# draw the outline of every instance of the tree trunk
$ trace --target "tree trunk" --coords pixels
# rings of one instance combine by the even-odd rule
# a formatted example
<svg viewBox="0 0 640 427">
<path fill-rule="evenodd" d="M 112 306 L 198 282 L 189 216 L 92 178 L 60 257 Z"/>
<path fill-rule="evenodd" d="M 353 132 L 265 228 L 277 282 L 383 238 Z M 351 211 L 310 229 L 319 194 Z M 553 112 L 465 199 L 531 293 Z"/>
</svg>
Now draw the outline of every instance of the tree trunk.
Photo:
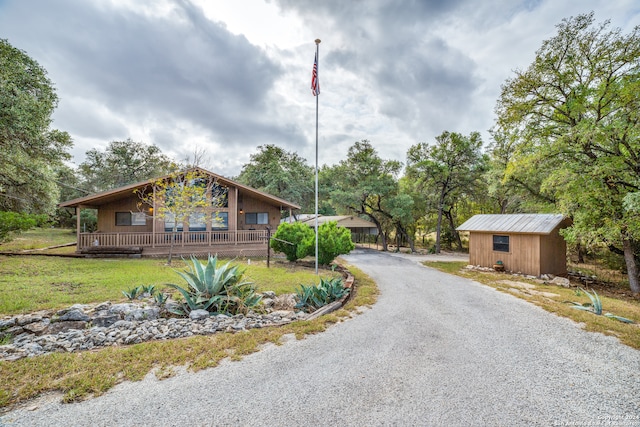
<svg viewBox="0 0 640 427">
<path fill-rule="evenodd" d="M 584 259 L 585 252 L 580 242 L 579 241 L 576 245 L 576 249 L 578 258 L 578 263 L 583 263 L 585 262 Z"/>
<path fill-rule="evenodd" d="M 436 231 L 435 253 L 438 254 L 440 253 L 440 244 L 441 234 L 442 214 L 443 208 L 441 202 L 438 207 L 438 213 Z"/>
<path fill-rule="evenodd" d="M 627 268 L 629 284 L 632 292 L 636 294 L 640 293 L 640 286 L 638 274 L 638 266 L 635 254 L 633 250 L 633 245 L 631 240 L 627 237 L 623 237 L 623 242 L 624 256 Z"/>
<path fill-rule="evenodd" d="M 446 211 L 446 216 L 449 222 L 452 232 L 453 235 L 455 239 L 458 250 L 462 251 L 463 250 L 462 241 L 459 232 L 456 230 L 453 218 L 453 215 L 451 214 L 451 210 L 447 210 L 449 211 Z"/>
<path fill-rule="evenodd" d="M 171 266 L 172 256 L 174 244 L 174 242 L 176 238 L 177 229 L 174 225 L 171 236 L 170 250 L 168 256 L 167 265 L 170 266 Z"/>
</svg>

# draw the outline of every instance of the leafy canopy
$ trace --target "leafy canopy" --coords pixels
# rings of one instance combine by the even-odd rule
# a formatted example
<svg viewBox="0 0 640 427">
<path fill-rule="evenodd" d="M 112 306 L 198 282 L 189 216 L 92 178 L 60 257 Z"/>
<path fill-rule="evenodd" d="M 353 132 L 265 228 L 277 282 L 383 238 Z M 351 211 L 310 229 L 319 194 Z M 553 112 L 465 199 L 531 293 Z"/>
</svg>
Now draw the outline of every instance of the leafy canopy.
<svg viewBox="0 0 640 427">
<path fill-rule="evenodd" d="M 0 38 L 0 210 L 21 212 L 52 213 L 58 200 L 58 189 L 55 182 L 56 175 L 53 168 L 70 158 L 67 151 L 72 145 L 71 139 L 68 133 L 49 128 L 52 121 L 51 116 L 57 106 L 58 100 L 52 83 L 47 76 L 47 71 L 23 51 L 14 47 L 6 40 Z"/>
</svg>

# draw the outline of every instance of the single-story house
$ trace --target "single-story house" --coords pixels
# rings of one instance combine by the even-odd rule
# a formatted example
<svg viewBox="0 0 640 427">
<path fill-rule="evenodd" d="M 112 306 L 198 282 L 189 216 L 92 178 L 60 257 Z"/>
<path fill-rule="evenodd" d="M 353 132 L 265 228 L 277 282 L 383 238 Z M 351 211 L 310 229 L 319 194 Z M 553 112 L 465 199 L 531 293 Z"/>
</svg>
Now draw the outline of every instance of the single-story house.
<svg viewBox="0 0 640 427">
<path fill-rule="evenodd" d="M 567 273 L 566 262 L 566 243 L 558 230 L 570 226 L 570 220 L 559 214 L 482 214 L 474 216 L 459 226 L 456 230 L 469 232 L 469 264 L 487 267 L 492 267 L 501 262 L 506 271 L 517 272 L 529 275 L 538 276 L 544 274 L 563 275 Z"/>
<path fill-rule="evenodd" d="M 156 206 L 141 205 L 140 192 L 153 192 L 153 184 L 161 180 L 171 180 L 171 175 L 152 179 L 64 202 L 58 206 L 65 208 L 75 208 L 77 216 L 77 250 L 82 253 L 96 252 L 97 247 L 109 247 L 113 253 L 120 247 L 125 254 L 128 248 L 141 248 L 141 256 L 159 256 L 167 254 L 173 240 L 173 253 L 182 255 L 189 254 L 214 254 L 234 256 L 267 256 L 267 230 L 275 230 L 279 226 L 282 211 L 288 210 L 290 214 L 301 207 L 295 204 L 239 183 L 201 168 L 190 169 L 206 177 L 215 189 L 217 200 L 214 212 L 193 214 L 184 224 L 176 224 L 178 233 L 173 233 L 174 222 L 171 217 L 158 215 Z M 88 233 L 81 230 L 80 213 L 84 209 L 97 209 L 97 231 Z"/>
<path fill-rule="evenodd" d="M 335 221 L 339 227 L 344 227 L 350 230 L 352 235 L 352 239 L 355 243 L 366 241 L 368 236 L 377 236 L 378 230 L 374 223 L 357 216 L 349 215 L 328 216 L 318 215 L 318 225 L 328 222 Z M 315 214 L 306 215 L 302 214 L 299 221 L 312 227 L 315 227 Z"/>
</svg>

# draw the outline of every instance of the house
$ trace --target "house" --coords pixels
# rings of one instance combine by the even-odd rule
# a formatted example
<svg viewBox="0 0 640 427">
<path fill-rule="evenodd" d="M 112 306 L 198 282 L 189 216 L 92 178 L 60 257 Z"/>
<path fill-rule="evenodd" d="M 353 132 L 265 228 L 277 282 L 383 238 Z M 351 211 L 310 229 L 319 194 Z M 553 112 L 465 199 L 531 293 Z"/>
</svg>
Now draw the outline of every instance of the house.
<svg viewBox="0 0 640 427">
<path fill-rule="evenodd" d="M 487 267 L 492 267 L 501 261 L 506 271 L 518 272 L 529 275 L 538 276 L 544 274 L 563 275 L 567 273 L 566 262 L 566 242 L 559 233 L 560 229 L 570 225 L 571 221 L 558 214 L 485 214 L 474 216 L 457 228 L 458 231 L 469 231 L 469 264 Z"/>
<path fill-rule="evenodd" d="M 233 256 L 267 256 L 267 233 L 278 228 L 282 210 L 288 210 L 290 216 L 293 210 L 301 208 L 295 204 L 236 182 L 200 168 L 190 169 L 208 178 L 216 190 L 217 197 L 221 202 L 217 203 L 213 213 L 194 213 L 185 224 L 176 224 L 177 233 L 173 233 L 174 222 L 171 217 L 161 217 L 156 206 L 141 205 L 139 192 L 153 192 L 153 184 L 161 180 L 171 180 L 171 174 L 61 203 L 60 208 L 75 208 L 77 216 L 77 250 L 81 253 L 103 252 L 130 253 L 133 248 L 138 248 L 142 256 L 159 256 L 168 254 L 173 242 L 173 254 L 215 254 Z M 84 209 L 97 209 L 97 231 L 89 233 L 81 231 L 80 212 Z"/>
<path fill-rule="evenodd" d="M 343 215 L 341 216 L 328 216 L 318 215 L 318 225 L 328 222 L 335 221 L 339 227 L 344 227 L 350 230 L 352 235 L 352 241 L 357 243 L 368 242 L 371 235 L 377 237 L 378 229 L 374 223 L 356 216 Z M 307 215 L 303 214 L 299 216 L 300 220 L 299 221 L 312 227 L 315 227 L 315 214 L 311 214 Z"/>
</svg>

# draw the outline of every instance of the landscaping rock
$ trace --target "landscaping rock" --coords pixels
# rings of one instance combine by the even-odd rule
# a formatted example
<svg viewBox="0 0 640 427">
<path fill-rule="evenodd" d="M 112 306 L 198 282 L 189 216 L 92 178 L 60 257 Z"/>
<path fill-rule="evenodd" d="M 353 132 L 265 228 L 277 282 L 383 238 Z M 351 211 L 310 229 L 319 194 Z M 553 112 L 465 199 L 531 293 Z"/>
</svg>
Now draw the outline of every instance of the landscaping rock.
<svg viewBox="0 0 640 427">
<path fill-rule="evenodd" d="M 202 310 L 198 309 L 200 310 L 194 310 L 190 312 L 189 317 L 190 319 L 195 320 L 202 320 L 206 319 L 210 317 L 210 313 L 206 310 Z"/>
<path fill-rule="evenodd" d="M 86 322 L 90 320 L 89 316 L 85 314 L 82 310 L 76 308 L 66 312 L 58 318 L 58 321 L 79 321 Z"/>
<path fill-rule="evenodd" d="M 73 329 L 77 330 L 81 330 L 86 329 L 88 323 L 85 321 L 64 321 L 52 323 L 48 326 L 47 330 L 47 334 L 57 334 L 62 332 L 66 332 Z"/>
<path fill-rule="evenodd" d="M 293 310 L 297 302 L 294 294 L 284 294 L 276 297 L 273 306 L 273 310 Z"/>
<path fill-rule="evenodd" d="M 99 315 L 92 318 L 91 322 L 94 327 L 107 327 L 113 325 L 116 321 L 120 320 L 120 316 L 116 314 L 105 314 L 103 315 Z"/>
<path fill-rule="evenodd" d="M 561 277 L 557 276 L 559 277 L 555 277 L 552 281 L 553 284 L 559 285 L 565 287 L 570 287 L 570 280 L 567 278 Z"/>
<path fill-rule="evenodd" d="M 12 318 L 8 319 L 0 319 L 0 331 L 7 329 L 15 325 L 16 324 L 16 320 L 15 318 Z"/>
</svg>

